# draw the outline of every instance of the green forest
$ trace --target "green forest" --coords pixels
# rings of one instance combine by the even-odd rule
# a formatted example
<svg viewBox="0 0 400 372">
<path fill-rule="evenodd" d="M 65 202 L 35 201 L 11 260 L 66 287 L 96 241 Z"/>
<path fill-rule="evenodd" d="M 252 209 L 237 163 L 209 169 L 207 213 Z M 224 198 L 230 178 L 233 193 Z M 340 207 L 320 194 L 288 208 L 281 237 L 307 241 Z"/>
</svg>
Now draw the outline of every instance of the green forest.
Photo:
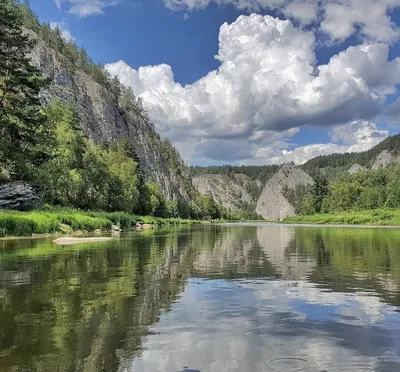
<svg viewBox="0 0 400 372">
<path fill-rule="evenodd" d="M 358 224 L 362 223 L 385 224 L 399 223 L 400 193 L 400 166 L 392 166 L 390 167 L 364 171 L 351 174 L 344 172 L 338 173 L 334 180 L 329 181 L 321 172 L 316 176 L 314 186 L 307 188 L 298 188 L 294 190 L 287 190 L 287 198 L 293 202 L 297 214 L 302 216 L 287 219 L 288 222 L 323 223 L 345 223 Z"/>
</svg>

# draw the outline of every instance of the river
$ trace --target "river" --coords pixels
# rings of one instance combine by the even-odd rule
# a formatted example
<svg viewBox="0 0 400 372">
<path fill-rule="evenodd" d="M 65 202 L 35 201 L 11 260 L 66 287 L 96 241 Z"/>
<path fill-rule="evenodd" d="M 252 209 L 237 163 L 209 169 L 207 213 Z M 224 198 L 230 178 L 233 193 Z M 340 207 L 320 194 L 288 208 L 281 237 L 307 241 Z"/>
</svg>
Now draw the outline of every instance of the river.
<svg viewBox="0 0 400 372">
<path fill-rule="evenodd" d="M 53 244 L 51 239 L 0 240 L 0 372 L 81 372 L 243 372 L 266 371 L 271 372 L 318 371 L 400 371 L 400 229 L 388 229 L 301 227 L 260 224 L 240 225 L 196 225 L 152 230 L 116 235 L 113 241 L 61 247 Z"/>
</svg>

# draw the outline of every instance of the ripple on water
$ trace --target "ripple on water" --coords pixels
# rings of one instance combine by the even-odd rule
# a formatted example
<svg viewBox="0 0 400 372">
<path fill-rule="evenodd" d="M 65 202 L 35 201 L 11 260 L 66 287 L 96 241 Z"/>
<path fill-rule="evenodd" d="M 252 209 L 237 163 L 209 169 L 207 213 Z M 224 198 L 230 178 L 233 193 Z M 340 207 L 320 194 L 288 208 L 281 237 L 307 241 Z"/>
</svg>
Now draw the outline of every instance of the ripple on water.
<svg viewBox="0 0 400 372">
<path fill-rule="evenodd" d="M 265 361 L 265 365 L 269 371 L 280 372 L 290 372 L 311 371 L 319 371 L 317 368 L 317 362 L 310 358 L 296 357 L 279 357 L 281 358 L 276 358 Z"/>
</svg>

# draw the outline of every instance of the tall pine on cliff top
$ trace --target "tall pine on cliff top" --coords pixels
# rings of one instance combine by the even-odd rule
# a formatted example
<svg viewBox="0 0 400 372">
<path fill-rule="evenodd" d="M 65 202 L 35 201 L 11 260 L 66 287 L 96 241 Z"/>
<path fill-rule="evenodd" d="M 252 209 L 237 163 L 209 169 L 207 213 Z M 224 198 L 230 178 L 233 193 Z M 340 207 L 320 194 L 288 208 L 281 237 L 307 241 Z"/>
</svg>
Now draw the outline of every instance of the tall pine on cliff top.
<svg viewBox="0 0 400 372">
<path fill-rule="evenodd" d="M 39 92 L 44 84 L 44 80 L 37 69 L 31 66 L 28 55 L 34 45 L 22 28 L 23 19 L 20 6 L 15 0 L 0 0 L 0 163 L 3 168 L 7 168 L 13 176 L 22 178 L 28 175 L 31 164 L 39 164 L 46 158 L 49 133 L 46 127 L 46 121 L 40 105 Z"/>
</svg>

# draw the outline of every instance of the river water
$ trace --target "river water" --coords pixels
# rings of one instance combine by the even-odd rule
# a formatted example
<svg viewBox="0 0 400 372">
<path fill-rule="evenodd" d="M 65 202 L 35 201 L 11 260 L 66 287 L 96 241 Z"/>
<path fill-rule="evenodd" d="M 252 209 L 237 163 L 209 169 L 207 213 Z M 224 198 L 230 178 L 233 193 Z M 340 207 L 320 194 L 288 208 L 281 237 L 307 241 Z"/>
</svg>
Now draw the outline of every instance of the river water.
<svg viewBox="0 0 400 372">
<path fill-rule="evenodd" d="M 197 225 L 116 235 L 114 241 L 62 247 L 54 245 L 51 240 L 16 240 L 0 241 L 0 372 L 38 371 L 61 372 L 115 372 L 181 372 L 328 371 L 400 371 L 400 229 L 390 229 L 297 227 L 259 224 L 255 225 Z"/>
</svg>

